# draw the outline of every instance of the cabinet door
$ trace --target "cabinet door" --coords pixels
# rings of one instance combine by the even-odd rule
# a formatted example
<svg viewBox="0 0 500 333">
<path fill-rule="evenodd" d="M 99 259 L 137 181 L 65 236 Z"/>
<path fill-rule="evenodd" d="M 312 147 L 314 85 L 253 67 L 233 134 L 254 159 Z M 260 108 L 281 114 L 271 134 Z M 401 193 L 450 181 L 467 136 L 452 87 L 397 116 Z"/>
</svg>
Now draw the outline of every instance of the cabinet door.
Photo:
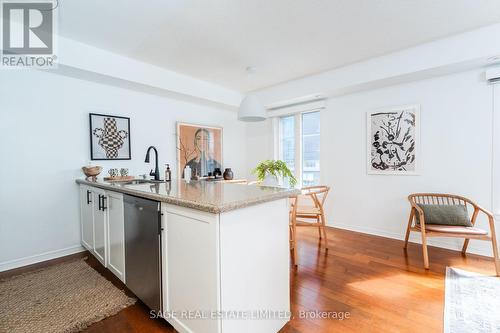
<svg viewBox="0 0 500 333">
<path fill-rule="evenodd" d="M 124 213 L 123 198 L 122 194 L 111 192 L 107 192 L 107 213 L 108 215 L 107 220 L 108 250 L 107 248 L 108 259 L 107 261 L 108 267 L 121 281 L 125 282 L 125 258 L 124 235 Z"/>
<path fill-rule="evenodd" d="M 105 193 L 103 190 L 97 189 L 93 189 L 94 195 L 94 227 L 94 254 L 99 261 L 106 267 L 106 213 L 107 205 Z"/>
<path fill-rule="evenodd" d="M 94 248 L 94 241 L 93 218 L 93 203 L 94 199 L 93 197 L 93 193 L 90 187 L 80 185 L 80 195 L 81 217 L 81 244 L 88 250 L 92 252 Z"/>
<path fill-rule="evenodd" d="M 187 318 L 181 315 L 184 310 L 199 309 L 214 312 L 219 310 L 218 301 L 220 295 L 219 282 L 219 264 L 217 215 L 181 207 L 167 205 L 165 219 L 167 224 L 166 241 L 167 264 L 166 273 L 164 279 L 166 286 L 164 305 L 174 315 L 168 320 L 177 331 L 214 333 L 221 332 L 221 320 L 209 320 L 198 318 Z"/>
</svg>

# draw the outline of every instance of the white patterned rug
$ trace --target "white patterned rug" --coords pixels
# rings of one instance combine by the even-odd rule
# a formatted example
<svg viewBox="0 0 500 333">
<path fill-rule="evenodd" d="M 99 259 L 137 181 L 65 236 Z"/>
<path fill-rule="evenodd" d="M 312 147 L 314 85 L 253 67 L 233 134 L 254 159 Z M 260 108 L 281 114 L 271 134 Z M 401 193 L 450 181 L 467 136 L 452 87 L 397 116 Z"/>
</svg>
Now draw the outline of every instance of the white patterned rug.
<svg viewBox="0 0 500 333">
<path fill-rule="evenodd" d="M 486 276 L 454 268 L 447 267 L 446 273 L 445 290 L 444 333 L 500 333 L 500 277 Z"/>
</svg>

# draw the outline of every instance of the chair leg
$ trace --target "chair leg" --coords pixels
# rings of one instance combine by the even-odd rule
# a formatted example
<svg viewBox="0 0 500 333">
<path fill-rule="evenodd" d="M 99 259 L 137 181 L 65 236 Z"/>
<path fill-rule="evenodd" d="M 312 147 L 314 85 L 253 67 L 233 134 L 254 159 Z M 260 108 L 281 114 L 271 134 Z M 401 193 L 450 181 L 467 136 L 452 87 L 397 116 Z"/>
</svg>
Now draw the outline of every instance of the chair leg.
<svg viewBox="0 0 500 333">
<path fill-rule="evenodd" d="M 465 239 L 464 244 L 462 250 L 462 254 L 465 255 L 466 253 L 467 248 L 469 243 L 469 239 Z"/>
<path fill-rule="evenodd" d="M 323 232 L 324 241 L 325 245 L 325 249 L 328 250 L 328 241 L 326 231 L 326 220 L 324 214 L 321 214 L 321 219 L 320 217 L 321 223 L 321 228 Z"/>
<path fill-rule="evenodd" d="M 500 259 L 499 255 L 498 248 L 495 231 L 494 225 L 494 221 L 493 223 L 490 223 L 491 234 L 491 238 L 493 250 L 493 254 L 496 272 L 496 275 L 500 277 Z"/>
<path fill-rule="evenodd" d="M 496 275 L 500 277 L 500 261 L 497 242 L 495 228 L 495 221 L 493 215 L 489 214 L 488 215 L 491 241 L 493 249 L 493 255 L 496 273 Z"/>
<path fill-rule="evenodd" d="M 423 251 L 424 267 L 425 269 L 429 269 L 429 263 L 427 246 L 426 239 L 425 231 L 422 231 L 422 247 Z"/>
<path fill-rule="evenodd" d="M 296 268 L 298 265 L 298 255 L 296 233 L 296 221 L 295 217 L 292 217 L 292 224 L 293 250 L 293 263 Z"/>
<path fill-rule="evenodd" d="M 414 215 L 414 210 L 412 207 L 410 214 L 408 223 L 406 233 L 405 240 L 404 249 L 407 249 L 408 242 L 409 238 L 411 225 L 413 221 Z"/>
<path fill-rule="evenodd" d="M 320 217 L 317 217 L 316 220 L 318 221 L 316 221 L 318 224 L 318 230 L 319 238 L 321 241 L 322 237 L 322 230 L 321 230 L 322 228 L 320 224 Z"/>
<path fill-rule="evenodd" d="M 494 254 L 494 258 L 496 273 L 497 276 L 500 277 L 500 260 L 498 252 L 498 249 L 496 244 L 497 243 L 492 241 L 492 243 L 494 250 L 493 249 Z"/>
</svg>

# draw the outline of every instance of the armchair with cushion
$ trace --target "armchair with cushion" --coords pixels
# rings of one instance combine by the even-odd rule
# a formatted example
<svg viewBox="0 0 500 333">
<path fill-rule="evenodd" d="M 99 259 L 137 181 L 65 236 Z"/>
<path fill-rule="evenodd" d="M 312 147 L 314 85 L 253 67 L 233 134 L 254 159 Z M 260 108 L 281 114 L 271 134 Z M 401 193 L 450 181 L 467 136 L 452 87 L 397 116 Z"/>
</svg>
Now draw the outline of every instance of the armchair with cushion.
<svg viewBox="0 0 500 333">
<path fill-rule="evenodd" d="M 424 264 L 425 269 L 429 269 L 429 262 L 427 248 L 427 237 L 452 237 L 465 239 L 462 251 L 465 255 L 470 239 L 476 239 L 489 241 L 492 243 L 495 266 L 497 276 L 500 276 L 500 263 L 495 232 L 495 221 L 492 213 L 478 205 L 471 200 L 457 195 L 430 193 L 416 193 L 408 196 L 411 208 L 406 234 L 404 248 L 407 248 L 410 231 L 421 232 Z M 480 212 L 487 216 L 489 224 L 489 232 L 475 227 L 476 220 Z M 469 219 L 468 212 L 468 207 L 471 207 L 472 215 Z"/>
</svg>

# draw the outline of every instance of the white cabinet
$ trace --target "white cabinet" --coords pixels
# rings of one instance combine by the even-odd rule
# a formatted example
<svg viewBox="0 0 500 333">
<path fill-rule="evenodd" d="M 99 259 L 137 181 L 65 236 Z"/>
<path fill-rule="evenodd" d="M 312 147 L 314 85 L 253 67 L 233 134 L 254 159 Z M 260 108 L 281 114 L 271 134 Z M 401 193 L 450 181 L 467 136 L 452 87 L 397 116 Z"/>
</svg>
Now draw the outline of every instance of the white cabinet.
<svg viewBox="0 0 500 333">
<path fill-rule="evenodd" d="M 107 259 L 108 269 L 112 271 L 121 281 L 125 282 L 125 255 L 124 232 L 124 213 L 123 194 L 107 191 L 107 200 L 106 207 L 108 216 L 107 221 L 107 231 L 108 237 L 107 250 Z"/>
<path fill-rule="evenodd" d="M 82 185 L 80 186 L 81 224 L 81 242 L 84 247 L 89 251 L 93 251 L 94 245 L 94 240 L 93 217 L 93 207 L 94 199 L 92 190 L 90 187 Z"/>
<path fill-rule="evenodd" d="M 124 225 L 123 198 L 122 194 L 93 187 L 84 185 L 80 185 L 81 225 L 81 244 L 91 253 L 106 267 L 111 271 L 121 280 L 125 283 L 125 262 L 124 239 Z"/>
</svg>

